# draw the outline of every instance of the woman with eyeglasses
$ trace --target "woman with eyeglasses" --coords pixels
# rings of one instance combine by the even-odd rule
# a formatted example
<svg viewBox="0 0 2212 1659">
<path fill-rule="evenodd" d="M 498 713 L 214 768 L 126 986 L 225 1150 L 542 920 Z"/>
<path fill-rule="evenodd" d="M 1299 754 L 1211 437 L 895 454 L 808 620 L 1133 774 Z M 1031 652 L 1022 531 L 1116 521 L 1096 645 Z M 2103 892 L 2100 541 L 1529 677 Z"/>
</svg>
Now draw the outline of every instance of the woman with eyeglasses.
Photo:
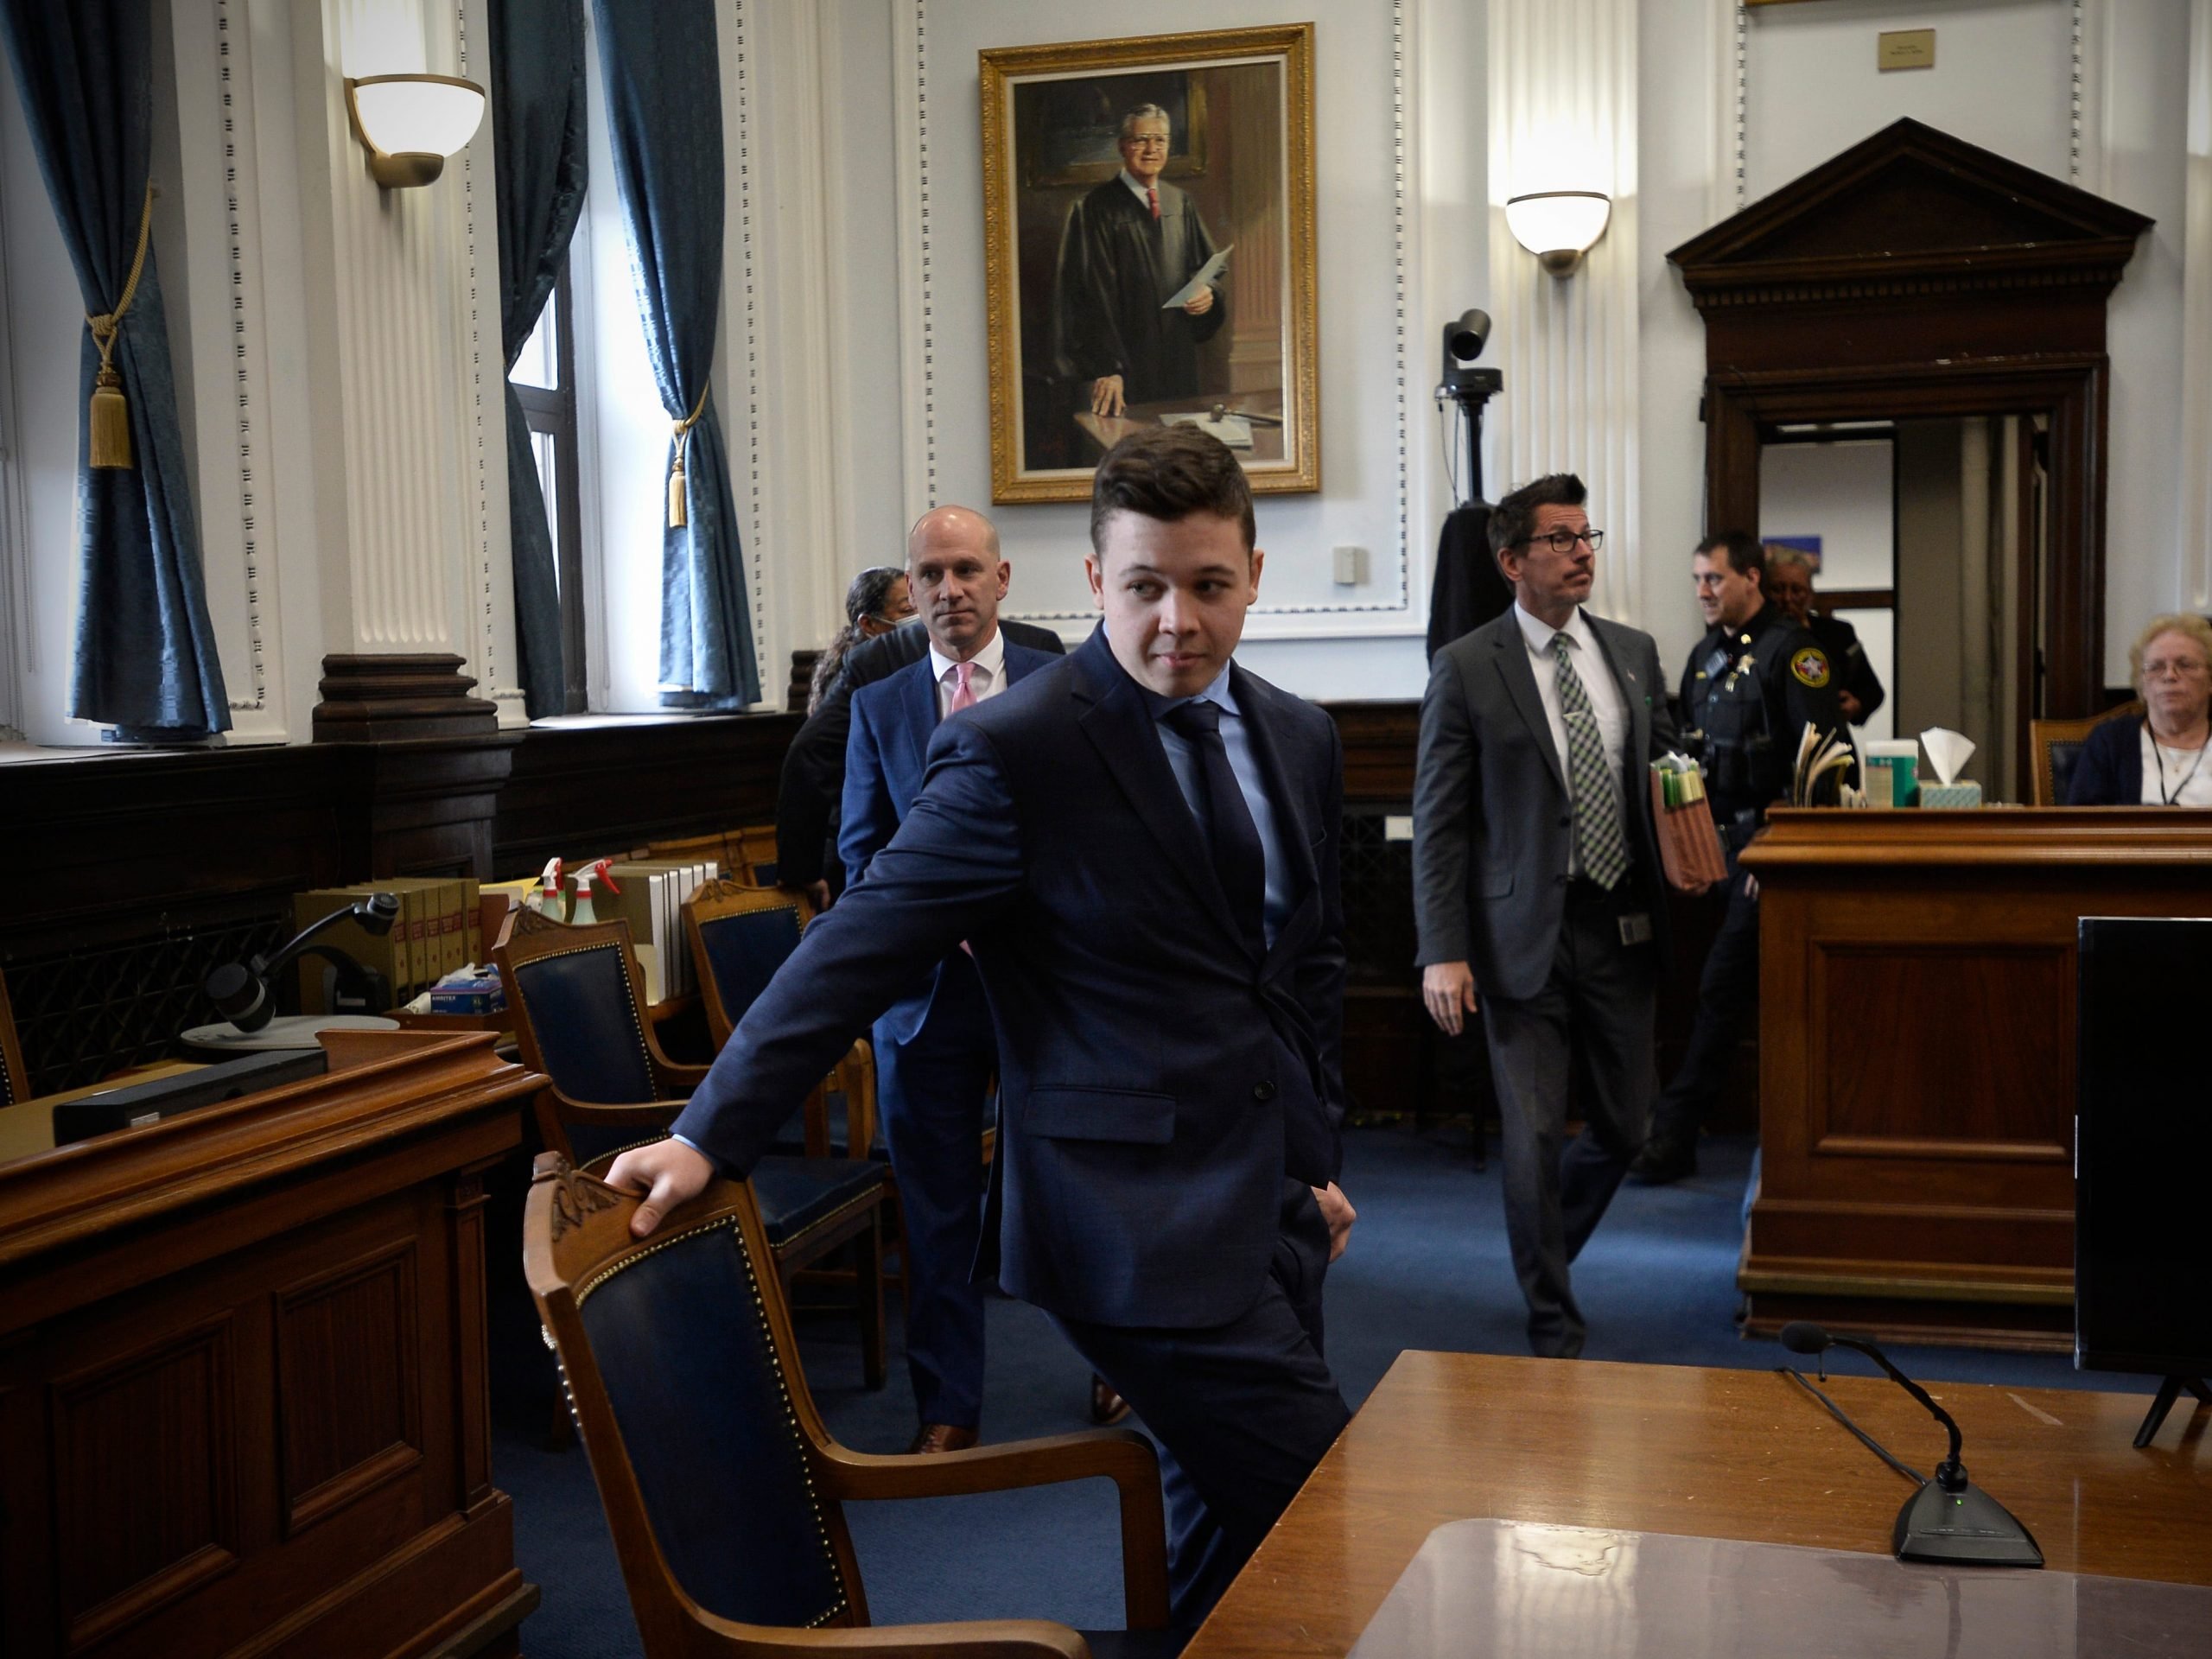
<svg viewBox="0 0 2212 1659">
<path fill-rule="evenodd" d="M 2208 739 L 2212 739 L 2212 625 L 2199 615 L 2183 613 L 2155 617 L 2130 649 L 2132 678 L 2146 709 L 2141 720 L 2111 719 L 2092 729 L 2076 764 L 2069 798 L 2072 805 L 2155 805 L 2212 807 L 2212 755 L 2208 755 Z"/>
</svg>

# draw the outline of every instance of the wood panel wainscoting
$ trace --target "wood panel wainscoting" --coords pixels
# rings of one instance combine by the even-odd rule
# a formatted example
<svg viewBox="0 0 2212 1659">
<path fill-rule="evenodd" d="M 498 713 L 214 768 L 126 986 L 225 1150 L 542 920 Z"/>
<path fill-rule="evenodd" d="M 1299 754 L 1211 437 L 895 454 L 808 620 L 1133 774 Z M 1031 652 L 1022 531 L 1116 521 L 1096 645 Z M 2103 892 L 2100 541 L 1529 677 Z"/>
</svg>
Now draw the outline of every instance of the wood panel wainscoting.
<svg viewBox="0 0 2212 1659">
<path fill-rule="evenodd" d="M 207 969 L 289 937 L 294 893 L 386 876 L 468 875 L 488 880 L 531 874 L 547 855 L 622 851 L 651 840 L 772 819 L 779 772 L 798 720 L 778 715 L 576 720 L 547 727 L 448 738 L 90 753 L 67 752 L 0 767 L 0 861 L 16 873 L 0 924 L 0 959 L 24 1037 L 26 1065 L 41 1093 L 77 1086 L 166 1053 L 175 1031 L 214 1017 L 198 988 Z"/>
<path fill-rule="evenodd" d="M 0 1166 L 0 1649 L 12 1656 L 182 1659 L 240 1652 L 286 1659 L 518 1652 L 515 1629 L 538 1599 L 513 1563 L 511 1501 L 491 1484 L 483 1173 L 519 1142 L 519 1108 L 543 1079 L 493 1055 L 490 1034 L 334 1033 L 330 1074 Z M 48 1110 L 35 1101 L 4 1109 L 8 1116 Z"/>
<path fill-rule="evenodd" d="M 1769 1335 L 1794 1318 L 1890 1337 L 2065 1351 L 2072 1341 L 2077 923 L 2088 915 L 2212 917 L 2212 814 L 2158 808 L 1777 812 L 1743 859 L 1761 881 L 1761 1179 L 1738 1274 L 1752 1332 Z"/>
</svg>

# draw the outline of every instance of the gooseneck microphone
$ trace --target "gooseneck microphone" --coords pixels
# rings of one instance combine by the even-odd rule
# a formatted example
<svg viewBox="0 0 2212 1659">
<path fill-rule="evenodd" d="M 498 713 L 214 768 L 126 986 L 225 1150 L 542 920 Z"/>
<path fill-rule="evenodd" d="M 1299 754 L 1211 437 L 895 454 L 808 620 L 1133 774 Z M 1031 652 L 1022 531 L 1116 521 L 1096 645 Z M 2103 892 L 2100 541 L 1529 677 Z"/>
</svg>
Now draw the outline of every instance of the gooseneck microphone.
<svg viewBox="0 0 2212 1659">
<path fill-rule="evenodd" d="M 369 988 L 382 988 L 382 981 L 342 952 L 312 944 L 316 936 L 343 920 L 356 919 L 370 934 L 387 934 L 400 913 L 399 901 L 391 893 L 378 892 L 333 912 L 301 931 L 271 957 L 253 956 L 245 963 L 224 963 L 208 975 L 202 988 L 221 1013 L 239 1032 L 251 1033 L 268 1026 L 276 1011 L 269 980 L 280 969 L 302 954 L 325 957 L 338 966 L 340 991 L 352 990 L 365 1002 L 375 1002 Z"/>
<path fill-rule="evenodd" d="M 2042 1567 L 2044 1555 L 2024 1525 L 1998 1502 L 1971 1484 L 1961 1458 L 1963 1437 L 1955 1419 L 1870 1341 L 1834 1335 L 1812 1322 L 1792 1321 L 1777 1333 L 1783 1346 L 1797 1355 L 1819 1356 L 1835 1346 L 1863 1353 L 1929 1412 L 1948 1433 L 1948 1449 L 1933 1479 L 1923 1482 L 1899 1511 L 1893 1535 L 1893 1552 L 1901 1560 L 1954 1565 L 2004 1565 Z"/>
</svg>

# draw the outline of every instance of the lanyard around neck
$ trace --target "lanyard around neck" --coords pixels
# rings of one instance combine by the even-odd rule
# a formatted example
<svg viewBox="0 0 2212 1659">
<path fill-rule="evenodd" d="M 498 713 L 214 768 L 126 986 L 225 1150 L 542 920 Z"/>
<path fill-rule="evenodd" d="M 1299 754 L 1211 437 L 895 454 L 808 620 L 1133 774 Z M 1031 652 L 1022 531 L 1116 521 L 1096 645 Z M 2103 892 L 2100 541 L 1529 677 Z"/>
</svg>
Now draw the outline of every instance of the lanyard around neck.
<svg viewBox="0 0 2212 1659">
<path fill-rule="evenodd" d="M 2212 734 L 2209 734 L 2207 743 L 2197 749 L 2196 756 L 2188 771 L 2170 791 L 2167 787 L 2164 761 L 2164 750 L 2153 730 L 2152 736 L 2154 756 L 2158 767 L 2162 804 L 2171 806 L 2176 804 L 2177 798 L 2193 780 L 2202 766 L 2206 747 L 2212 747 Z"/>
</svg>

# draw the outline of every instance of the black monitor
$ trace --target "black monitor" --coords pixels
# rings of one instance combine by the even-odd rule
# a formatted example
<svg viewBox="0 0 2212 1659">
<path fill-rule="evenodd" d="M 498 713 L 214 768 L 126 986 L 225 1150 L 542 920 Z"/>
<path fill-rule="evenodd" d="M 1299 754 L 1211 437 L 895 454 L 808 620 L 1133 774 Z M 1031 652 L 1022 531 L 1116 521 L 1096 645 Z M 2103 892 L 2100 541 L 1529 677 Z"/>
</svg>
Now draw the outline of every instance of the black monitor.
<svg viewBox="0 0 2212 1659">
<path fill-rule="evenodd" d="M 2212 1105 L 2202 1039 L 2212 1013 L 2212 918 L 2083 918 L 2079 921 L 2075 1243 L 2075 1362 L 2078 1369 L 2143 1373 L 2190 1382 L 2212 1373 L 2212 1254 L 2206 1251 L 2202 1205 L 2212 1168 Z"/>
</svg>

